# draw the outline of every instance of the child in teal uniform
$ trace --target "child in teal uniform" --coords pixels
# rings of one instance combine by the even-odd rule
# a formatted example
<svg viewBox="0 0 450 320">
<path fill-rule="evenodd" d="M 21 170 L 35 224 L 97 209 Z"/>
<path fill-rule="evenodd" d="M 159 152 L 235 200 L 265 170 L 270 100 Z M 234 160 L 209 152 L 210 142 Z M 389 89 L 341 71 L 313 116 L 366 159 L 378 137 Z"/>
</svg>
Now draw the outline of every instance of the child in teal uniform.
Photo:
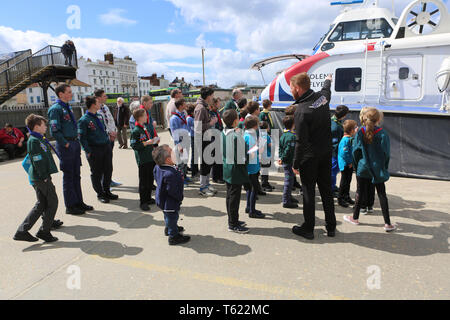
<svg viewBox="0 0 450 320">
<path fill-rule="evenodd" d="M 269 182 L 269 174 L 272 163 L 273 158 L 272 151 L 272 144 L 271 131 L 269 123 L 263 120 L 260 125 L 260 133 L 261 137 L 260 141 L 262 149 L 261 156 L 261 186 L 265 192 L 271 192 L 275 189 Z"/>
<path fill-rule="evenodd" d="M 250 183 L 246 184 L 247 198 L 247 204 L 246 213 L 248 213 L 250 218 L 263 219 L 266 217 L 260 210 L 256 210 L 256 200 L 258 193 L 259 183 L 258 178 L 260 167 L 258 144 L 257 131 L 259 127 L 258 125 L 259 119 L 255 116 L 247 116 L 245 123 L 246 130 L 244 136 L 245 143 L 249 160 L 248 161 L 247 170 L 249 177 Z"/>
<path fill-rule="evenodd" d="M 353 159 L 352 150 L 353 138 L 358 130 L 358 126 L 355 120 L 346 120 L 343 125 L 344 131 L 344 136 L 341 141 L 339 145 L 338 154 L 338 161 L 339 167 L 341 174 L 341 180 L 339 190 L 339 194 L 338 201 L 339 205 L 345 208 L 349 208 L 349 205 L 354 205 L 355 203 L 350 196 L 350 187 L 352 179 L 353 173 Z"/>
<path fill-rule="evenodd" d="M 296 135 L 294 131 L 295 124 L 293 116 L 287 116 L 283 119 L 283 123 L 285 127 L 284 133 L 280 140 L 279 153 L 280 159 L 280 163 L 283 167 L 285 175 L 284 189 L 283 194 L 283 207 L 290 209 L 298 208 L 298 201 L 292 197 L 292 191 L 294 186 L 295 176 L 293 169 L 293 162 L 295 153 L 296 139 Z"/>
<path fill-rule="evenodd" d="M 246 165 L 247 159 L 245 152 L 245 142 L 242 131 L 236 128 L 239 121 L 237 112 L 234 110 L 227 110 L 223 115 L 223 119 L 226 126 L 222 134 L 223 142 L 223 174 L 227 187 L 226 205 L 228 216 L 228 227 L 230 232 L 241 233 L 241 234 L 248 233 L 249 229 L 245 227 L 246 223 L 239 221 L 239 210 L 241 198 L 242 186 L 248 183 L 249 179 Z"/>
<path fill-rule="evenodd" d="M 390 218 L 388 201 L 386 193 L 385 182 L 389 180 L 390 176 L 388 169 L 390 158 L 390 142 L 389 137 L 385 131 L 379 126 L 382 121 L 382 113 L 375 108 L 369 108 L 366 112 L 363 118 L 363 123 L 364 127 L 359 130 L 355 138 L 353 145 L 353 155 L 357 178 L 357 185 L 356 203 L 354 209 L 353 217 L 344 216 L 344 220 L 354 225 L 359 225 L 359 217 L 361 205 L 362 190 L 367 190 L 367 185 L 372 182 L 374 184 L 377 191 L 381 206 L 385 224 L 384 229 L 387 233 L 396 230 L 396 225 L 392 224 Z"/>
<path fill-rule="evenodd" d="M 57 173 L 58 171 L 51 152 L 53 148 L 44 136 L 47 130 L 47 120 L 43 117 L 32 114 L 26 118 L 26 124 L 30 131 L 30 137 L 27 143 L 28 157 L 31 164 L 28 169 L 29 179 L 36 192 L 37 198 L 37 203 L 20 226 L 17 231 L 14 237 L 15 241 L 37 242 L 38 238 L 48 243 L 58 241 L 50 232 L 54 224 L 54 220 L 58 207 L 58 199 L 55 188 L 52 182 L 51 175 Z M 42 215 L 43 221 L 41 228 L 34 238 L 29 232 Z"/>
<path fill-rule="evenodd" d="M 152 192 L 152 186 L 151 181 L 152 181 L 155 164 L 154 160 L 152 156 L 154 141 L 151 137 L 150 133 L 145 125 L 147 118 L 145 110 L 141 109 L 138 109 L 133 112 L 133 116 L 136 120 L 134 128 L 131 135 L 131 146 L 134 151 L 139 170 L 139 182 L 140 208 L 144 211 L 149 211 L 150 207 L 148 206 L 155 204 L 155 200 L 151 198 Z"/>
</svg>

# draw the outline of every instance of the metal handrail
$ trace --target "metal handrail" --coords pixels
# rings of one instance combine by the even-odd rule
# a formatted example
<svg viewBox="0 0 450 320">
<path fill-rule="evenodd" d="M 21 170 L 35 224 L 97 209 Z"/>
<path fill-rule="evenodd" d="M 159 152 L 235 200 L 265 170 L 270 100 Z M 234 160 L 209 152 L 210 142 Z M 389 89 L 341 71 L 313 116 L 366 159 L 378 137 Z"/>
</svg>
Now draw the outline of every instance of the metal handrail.
<svg viewBox="0 0 450 320">
<path fill-rule="evenodd" d="M 23 59 L 6 69 L 0 72 L 0 94 L 3 92 L 10 92 L 11 88 L 13 88 L 23 81 L 29 79 L 31 81 L 33 74 L 49 66 L 60 65 L 67 65 L 70 61 L 73 67 L 77 68 L 78 65 L 77 60 L 77 55 L 76 51 L 69 57 L 65 56 L 61 51 L 62 47 L 53 46 L 49 45 L 35 53 Z"/>
</svg>

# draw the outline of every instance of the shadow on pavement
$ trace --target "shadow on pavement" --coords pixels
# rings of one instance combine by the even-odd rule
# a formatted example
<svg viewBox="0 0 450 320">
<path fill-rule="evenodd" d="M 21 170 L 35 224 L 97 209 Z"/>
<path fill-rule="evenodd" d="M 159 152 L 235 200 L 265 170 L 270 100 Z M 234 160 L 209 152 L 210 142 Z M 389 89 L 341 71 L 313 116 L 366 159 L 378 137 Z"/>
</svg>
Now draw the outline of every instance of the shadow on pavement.
<svg viewBox="0 0 450 320">
<path fill-rule="evenodd" d="M 23 250 L 24 253 L 29 252 L 45 251 L 50 250 L 67 248 L 74 249 L 79 249 L 88 255 L 92 255 L 107 259 L 116 259 L 121 258 L 125 256 L 135 256 L 140 254 L 145 249 L 138 247 L 129 247 L 123 244 L 117 242 L 109 241 L 92 241 L 70 242 L 65 242 L 61 241 L 53 244 L 37 244 Z"/>
<path fill-rule="evenodd" d="M 116 232 L 118 231 L 104 229 L 100 227 L 92 226 L 68 226 L 54 231 L 54 233 L 62 233 L 67 234 L 73 236 L 77 240 L 87 240 L 107 236 L 111 236 L 118 233 Z"/>
<path fill-rule="evenodd" d="M 251 248 L 246 245 L 242 245 L 234 241 L 226 239 L 218 238 L 212 236 L 192 235 L 190 242 L 182 246 L 193 250 L 200 254 L 211 254 L 220 256 L 225 257 L 235 257 L 245 255 L 251 252 Z"/>
<path fill-rule="evenodd" d="M 181 210 L 181 214 L 187 217 L 197 218 L 206 217 L 222 217 L 227 216 L 226 210 L 225 212 L 214 210 L 208 207 L 200 206 L 196 206 L 194 207 L 182 207 Z M 224 201 L 224 205 L 225 207 L 225 203 Z"/>
<path fill-rule="evenodd" d="M 120 228 L 127 229 L 146 229 L 153 225 L 163 227 L 165 226 L 164 221 L 159 221 L 154 219 L 153 215 L 160 215 L 162 220 L 163 218 L 162 213 L 148 213 L 144 214 L 140 212 L 126 212 L 128 213 L 118 212 L 94 211 L 79 217 L 86 219 L 94 219 L 103 222 L 110 222 L 117 223 Z"/>
</svg>

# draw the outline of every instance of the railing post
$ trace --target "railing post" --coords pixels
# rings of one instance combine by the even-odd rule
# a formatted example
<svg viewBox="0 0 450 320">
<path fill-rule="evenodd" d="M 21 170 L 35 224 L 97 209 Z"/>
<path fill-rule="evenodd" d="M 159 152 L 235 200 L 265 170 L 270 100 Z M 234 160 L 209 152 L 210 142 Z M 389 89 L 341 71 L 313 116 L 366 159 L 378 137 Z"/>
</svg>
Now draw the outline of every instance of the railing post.
<svg viewBox="0 0 450 320">
<path fill-rule="evenodd" d="M 27 60 L 27 64 L 29 75 L 30 80 L 32 75 L 32 74 L 30 62 L 30 58 L 28 56 Z"/>
<path fill-rule="evenodd" d="M 54 65 L 54 60 L 52 46 L 48 46 L 50 47 L 51 59 L 52 65 Z"/>
<path fill-rule="evenodd" d="M 8 94 L 10 89 L 9 83 L 8 68 L 5 73 L 6 79 L 7 88 Z"/>
</svg>

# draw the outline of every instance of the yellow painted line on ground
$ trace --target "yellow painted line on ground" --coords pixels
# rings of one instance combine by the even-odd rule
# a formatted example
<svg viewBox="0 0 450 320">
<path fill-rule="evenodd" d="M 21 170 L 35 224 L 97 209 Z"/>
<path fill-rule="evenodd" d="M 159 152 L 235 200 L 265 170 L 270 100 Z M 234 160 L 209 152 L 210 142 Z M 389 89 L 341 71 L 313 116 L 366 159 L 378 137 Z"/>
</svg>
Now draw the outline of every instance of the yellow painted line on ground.
<svg viewBox="0 0 450 320">
<path fill-rule="evenodd" d="M 317 293 L 281 286 L 276 286 L 228 277 L 219 276 L 205 273 L 201 273 L 179 268 L 165 266 L 152 264 L 136 260 L 128 259 L 106 259 L 96 256 L 91 256 L 90 258 L 128 267 L 160 273 L 183 278 L 189 280 L 197 280 L 225 286 L 256 291 L 262 293 L 266 293 L 285 296 L 297 299 L 302 299 L 306 300 L 317 299 L 344 300 L 351 300 L 349 298 L 327 294 Z"/>
</svg>

